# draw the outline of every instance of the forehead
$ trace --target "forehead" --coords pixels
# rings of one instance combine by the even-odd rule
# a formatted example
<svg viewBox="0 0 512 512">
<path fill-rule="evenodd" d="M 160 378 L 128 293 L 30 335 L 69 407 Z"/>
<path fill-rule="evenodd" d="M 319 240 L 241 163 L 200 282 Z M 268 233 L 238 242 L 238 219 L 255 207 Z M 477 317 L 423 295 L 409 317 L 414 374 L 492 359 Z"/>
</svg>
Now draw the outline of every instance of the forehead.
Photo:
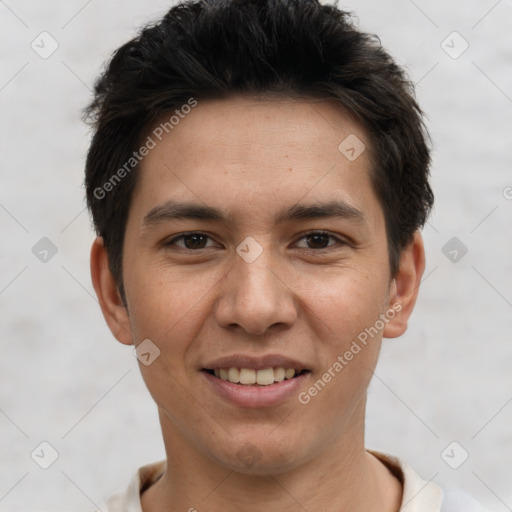
<svg viewBox="0 0 512 512">
<path fill-rule="evenodd" d="M 247 156 L 256 150 L 261 158 L 269 156 L 299 157 L 307 160 L 325 156 L 326 148 L 332 157 L 337 158 L 341 154 L 339 145 L 346 138 L 352 135 L 367 144 L 367 136 L 364 129 L 348 111 L 332 100 L 300 99 L 273 97 L 238 96 L 220 100 L 196 100 L 196 106 L 183 111 L 179 108 L 173 112 L 163 114 L 150 133 L 158 147 L 150 156 L 154 157 L 162 152 L 162 146 L 173 145 L 183 150 L 175 154 L 176 161 L 180 161 L 181 155 L 190 158 L 192 149 L 197 159 L 204 155 L 220 156 L 220 149 L 224 158 L 233 158 Z"/>
<path fill-rule="evenodd" d="M 172 113 L 166 114 L 148 133 L 155 144 L 140 164 L 139 173 L 134 199 L 142 215 L 157 204 L 171 199 L 200 201 L 235 210 L 249 206 L 266 210 L 274 204 L 296 203 L 307 196 L 313 202 L 342 199 L 353 205 L 375 198 L 369 180 L 369 144 L 365 130 L 339 106 L 332 101 L 305 99 L 300 100 L 276 98 L 235 97 L 221 100 L 197 100 L 197 106 L 179 111 L 169 123 Z"/>
</svg>

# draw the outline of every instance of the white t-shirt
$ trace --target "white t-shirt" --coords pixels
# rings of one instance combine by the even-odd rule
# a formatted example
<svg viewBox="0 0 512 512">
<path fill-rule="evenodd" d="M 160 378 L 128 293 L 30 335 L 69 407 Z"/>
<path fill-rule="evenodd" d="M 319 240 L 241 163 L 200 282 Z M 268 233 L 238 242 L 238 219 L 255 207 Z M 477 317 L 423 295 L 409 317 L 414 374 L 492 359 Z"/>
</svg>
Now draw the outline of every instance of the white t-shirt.
<svg viewBox="0 0 512 512">
<path fill-rule="evenodd" d="M 371 451 L 380 460 L 401 480 L 403 487 L 403 494 L 400 512 L 487 512 L 483 507 L 467 494 L 462 491 L 456 491 L 444 492 L 436 483 L 423 481 L 408 464 L 395 457 Z M 165 470 L 165 460 L 141 467 L 135 474 L 126 490 L 109 498 L 101 508 L 102 512 L 142 512 L 140 494 L 158 480 Z"/>
</svg>

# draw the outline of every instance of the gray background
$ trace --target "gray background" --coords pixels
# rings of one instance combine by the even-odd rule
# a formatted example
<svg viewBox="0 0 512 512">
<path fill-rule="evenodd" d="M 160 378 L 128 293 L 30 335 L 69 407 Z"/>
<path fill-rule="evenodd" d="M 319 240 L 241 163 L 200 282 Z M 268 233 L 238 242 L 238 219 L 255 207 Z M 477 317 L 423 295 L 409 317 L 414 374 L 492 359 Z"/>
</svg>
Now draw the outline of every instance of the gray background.
<svg viewBox="0 0 512 512">
<path fill-rule="evenodd" d="M 0 190 L 1 262 L 0 284 L 1 330 L 0 389 L 0 511 L 89 511 L 106 496 L 125 487 L 137 466 L 164 457 L 156 411 L 142 382 L 131 349 L 117 343 L 106 328 L 89 280 L 88 255 L 93 236 L 83 198 L 82 171 L 90 134 L 80 120 L 80 109 L 87 103 L 95 76 L 112 51 L 134 34 L 137 27 L 163 13 L 171 2 L 122 0 L 0 0 L 0 161 L 2 186 Z M 418 98 L 427 114 L 435 148 L 432 183 L 436 194 L 436 208 L 424 232 L 428 262 L 419 301 L 407 334 L 398 340 L 386 340 L 369 396 L 367 446 L 404 457 L 423 477 L 447 486 L 461 485 L 496 512 L 512 510 L 512 345 L 509 340 L 512 326 L 512 188 L 511 155 L 512 97 L 512 0 L 447 1 L 435 0 L 341 2 L 357 14 L 361 29 L 379 34 L 384 45 L 407 70 L 417 86 Z M 60 457 L 45 471 L 29 455 L 43 441 L 50 442 Z M 43 60 L 30 46 L 46 30 L 60 45 L 54 54 Z M 39 260 L 31 250 L 42 237 L 48 237 L 59 251 L 45 263 Z M 454 263 L 442 251 L 453 236 L 467 247 L 467 254 Z M 466 450 L 470 457 L 457 469 L 452 469 L 440 455 L 453 440 L 459 443 L 448 458 L 454 466 Z M 39 463 L 49 462 L 50 449 L 36 449 Z M 462 55 L 464 41 L 451 33 L 456 30 L 470 46 Z"/>
</svg>

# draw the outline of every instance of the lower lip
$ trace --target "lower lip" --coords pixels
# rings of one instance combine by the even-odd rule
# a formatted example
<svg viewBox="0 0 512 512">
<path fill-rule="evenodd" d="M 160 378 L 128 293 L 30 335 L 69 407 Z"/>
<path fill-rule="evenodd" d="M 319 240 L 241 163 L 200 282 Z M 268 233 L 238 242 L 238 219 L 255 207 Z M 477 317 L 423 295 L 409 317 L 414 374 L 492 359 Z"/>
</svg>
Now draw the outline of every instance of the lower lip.
<svg viewBox="0 0 512 512">
<path fill-rule="evenodd" d="M 299 392 L 299 388 L 303 385 L 304 379 L 308 377 L 309 372 L 304 373 L 296 377 L 265 386 L 235 384 L 221 379 L 205 371 L 201 372 L 210 383 L 214 392 L 235 405 L 242 407 L 249 407 L 253 408 L 274 406 L 283 402 L 293 396 L 297 396 Z"/>
</svg>

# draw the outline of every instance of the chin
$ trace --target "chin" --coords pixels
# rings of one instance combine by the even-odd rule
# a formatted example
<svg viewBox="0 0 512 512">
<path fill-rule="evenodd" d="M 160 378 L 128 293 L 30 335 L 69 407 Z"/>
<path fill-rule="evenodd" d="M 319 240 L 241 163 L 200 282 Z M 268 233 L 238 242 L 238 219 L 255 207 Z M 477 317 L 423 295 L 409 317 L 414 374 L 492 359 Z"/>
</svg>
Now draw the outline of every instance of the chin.
<svg viewBox="0 0 512 512">
<path fill-rule="evenodd" d="M 272 443 L 269 438 L 261 437 L 263 438 L 246 441 L 241 441 L 236 443 L 238 449 L 233 452 L 233 441 L 229 450 L 222 454 L 212 454 L 216 462 L 238 473 L 252 475 L 260 475 L 265 476 L 269 474 L 277 474 L 287 472 L 299 466 L 310 458 L 303 453 L 299 452 L 299 446 L 304 450 L 304 443 L 283 443 L 282 440 L 276 439 Z"/>
</svg>

